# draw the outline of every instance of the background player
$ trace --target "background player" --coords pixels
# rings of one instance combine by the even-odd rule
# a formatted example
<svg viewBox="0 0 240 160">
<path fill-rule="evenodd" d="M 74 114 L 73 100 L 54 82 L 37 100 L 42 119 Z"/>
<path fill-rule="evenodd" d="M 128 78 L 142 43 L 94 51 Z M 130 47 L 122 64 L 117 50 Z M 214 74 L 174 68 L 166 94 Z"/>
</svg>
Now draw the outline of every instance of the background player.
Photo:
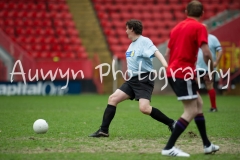
<svg viewBox="0 0 240 160">
<path fill-rule="evenodd" d="M 220 60 L 222 56 L 222 48 L 220 43 L 216 36 L 212 35 L 213 34 L 208 34 L 208 42 L 209 48 L 211 52 L 213 60 L 213 65 L 215 70 L 217 66 L 218 65 Z M 214 75 L 212 80 L 209 79 L 211 78 L 203 78 L 202 77 L 201 82 L 204 82 L 208 91 L 208 94 L 210 99 L 211 105 L 210 112 L 215 112 L 217 111 L 216 100 L 216 92 L 214 88 L 215 74 Z M 204 61 L 203 56 L 203 54 L 201 48 L 200 48 L 198 53 L 197 66 L 196 64 L 197 69 L 205 69 L 203 70 L 208 71 L 208 68 Z M 204 74 L 203 71 L 199 70 L 199 74 L 202 75 Z M 206 24 L 204 24 L 208 31 L 209 32 L 208 28 Z M 206 76 L 209 74 L 206 71 Z"/>
<path fill-rule="evenodd" d="M 190 70 L 194 71 L 196 67 L 198 49 L 201 48 L 203 52 L 205 64 L 209 61 L 212 62 L 211 54 L 208 46 L 207 35 L 207 30 L 202 24 L 198 22 L 203 13 L 203 5 L 198 1 L 195 0 L 190 2 L 187 6 L 186 12 L 188 17 L 183 21 L 179 23 L 176 27 L 174 27 L 170 34 L 170 39 L 169 39 L 167 52 L 166 54 L 169 60 L 169 65 L 167 69 L 167 74 L 169 83 L 177 96 L 179 101 L 180 99 L 184 106 L 184 112 L 178 120 L 172 133 L 166 145 L 162 151 L 162 155 L 169 156 L 174 156 L 189 157 L 190 155 L 174 147 L 175 143 L 179 137 L 184 131 L 187 127 L 190 122 L 194 119 L 201 136 L 203 142 L 204 150 L 204 154 L 209 154 L 218 150 L 219 150 L 219 146 L 212 144 L 209 140 L 207 136 L 205 123 L 205 119 L 203 113 L 202 106 L 203 104 L 201 96 L 197 93 L 198 87 L 194 77 L 189 76 L 192 75 Z M 211 62 L 211 71 L 213 67 Z M 186 68 L 190 68 L 191 69 L 184 70 Z M 175 71 L 175 75 L 171 74 Z M 182 68 L 182 70 L 178 71 L 180 68 Z"/>
</svg>

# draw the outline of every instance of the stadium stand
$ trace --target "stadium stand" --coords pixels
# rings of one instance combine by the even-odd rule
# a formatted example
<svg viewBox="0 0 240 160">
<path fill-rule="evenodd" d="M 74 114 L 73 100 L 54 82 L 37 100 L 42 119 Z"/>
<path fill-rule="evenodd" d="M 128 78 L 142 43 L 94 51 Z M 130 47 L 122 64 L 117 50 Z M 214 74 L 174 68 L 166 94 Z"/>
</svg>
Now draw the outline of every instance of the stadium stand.
<svg viewBox="0 0 240 160">
<path fill-rule="evenodd" d="M 163 42 L 167 40 L 170 30 L 180 21 L 187 17 L 184 12 L 186 5 L 190 0 L 148 0 L 147 3 L 143 0 L 92 0 L 93 6 L 99 19 L 102 29 L 107 38 L 107 40 L 110 49 L 114 55 L 121 56 L 126 50 L 130 41 L 127 38 L 125 32 L 125 24 L 123 23 L 130 19 L 138 19 L 142 21 L 145 29 L 143 32 L 143 34 L 151 39 L 156 46 Z M 203 4 L 205 9 L 205 13 L 201 20 L 208 19 L 227 9 L 240 9 L 240 2 L 237 0 L 227 0 L 229 1 L 221 0 L 200 0 Z M 117 46 L 120 45 L 121 47 Z"/>
<path fill-rule="evenodd" d="M 38 60 L 43 60 L 43 59 L 56 57 L 63 58 L 74 58 L 78 59 L 87 58 L 87 54 L 81 42 L 78 31 L 75 26 L 73 19 L 65 0 L 38 0 L 12 0 L 6 1 L 0 0 L 0 23 L 1 27 L 10 37 L 27 51 L 30 55 Z"/>
<path fill-rule="evenodd" d="M 5 66 L 1 60 L 0 58 L 0 72 L 2 76 L 0 76 L 0 81 L 6 81 L 7 79 L 6 75 L 8 74 L 6 74 L 7 70 Z"/>
</svg>

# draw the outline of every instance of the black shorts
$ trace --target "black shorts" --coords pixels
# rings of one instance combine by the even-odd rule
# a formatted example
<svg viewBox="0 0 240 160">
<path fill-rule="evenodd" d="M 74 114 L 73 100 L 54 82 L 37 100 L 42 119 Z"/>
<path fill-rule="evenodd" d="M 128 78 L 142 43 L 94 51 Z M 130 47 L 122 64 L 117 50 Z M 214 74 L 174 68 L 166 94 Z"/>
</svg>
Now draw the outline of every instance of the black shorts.
<svg viewBox="0 0 240 160">
<path fill-rule="evenodd" d="M 169 83 L 173 90 L 177 96 L 177 99 L 180 100 L 186 100 L 195 99 L 199 96 L 197 94 L 198 86 L 195 80 L 191 80 L 185 81 L 184 79 L 176 78 L 176 79 L 175 83 L 173 79 L 169 77 L 168 80 Z"/>
<path fill-rule="evenodd" d="M 199 76 L 202 76 L 200 77 L 201 83 L 204 83 L 205 82 L 204 77 L 206 75 L 208 75 L 208 71 L 207 70 L 205 74 L 204 75 L 204 71 L 199 71 Z M 211 79 L 213 83 L 215 80 L 216 73 L 215 71 L 212 75 L 212 79 Z M 210 77 L 209 78 L 210 80 Z"/>
<path fill-rule="evenodd" d="M 131 100 L 135 99 L 136 100 L 140 100 L 138 99 L 142 98 L 146 99 L 151 100 L 151 96 L 153 91 L 154 85 L 154 73 L 142 73 L 140 77 L 142 78 L 146 76 L 146 78 L 139 80 L 140 78 L 137 76 L 132 77 L 131 79 L 122 84 L 122 85 L 119 89 L 128 95 L 129 95 Z M 148 77 L 152 76 L 151 77 L 151 78 Z"/>
</svg>

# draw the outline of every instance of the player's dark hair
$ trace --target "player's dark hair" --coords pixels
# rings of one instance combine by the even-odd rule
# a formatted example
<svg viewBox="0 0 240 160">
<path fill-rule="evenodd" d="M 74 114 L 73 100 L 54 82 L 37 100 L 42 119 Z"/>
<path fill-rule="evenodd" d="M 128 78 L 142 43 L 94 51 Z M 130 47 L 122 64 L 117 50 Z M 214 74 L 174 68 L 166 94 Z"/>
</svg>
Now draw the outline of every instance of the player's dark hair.
<svg viewBox="0 0 240 160">
<path fill-rule="evenodd" d="M 192 0 L 189 4 L 188 2 L 187 9 L 187 15 L 193 17 L 201 17 L 203 12 L 203 7 L 202 3 L 196 0 Z"/>
<path fill-rule="evenodd" d="M 141 35 L 142 35 L 143 25 L 142 27 L 142 22 L 138 20 L 132 19 L 126 22 L 126 27 L 127 25 L 129 29 L 134 29 L 132 30 L 136 33 L 134 34 Z"/>
</svg>

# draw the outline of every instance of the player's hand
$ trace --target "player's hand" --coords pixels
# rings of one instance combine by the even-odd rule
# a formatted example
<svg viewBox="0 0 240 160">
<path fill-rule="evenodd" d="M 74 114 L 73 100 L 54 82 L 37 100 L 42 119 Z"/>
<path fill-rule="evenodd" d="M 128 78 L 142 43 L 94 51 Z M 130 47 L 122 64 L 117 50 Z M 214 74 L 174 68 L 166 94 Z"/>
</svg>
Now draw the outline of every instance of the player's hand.
<svg viewBox="0 0 240 160">
<path fill-rule="evenodd" d="M 217 63 L 215 62 L 213 62 L 213 66 L 214 68 L 217 67 Z"/>
</svg>

